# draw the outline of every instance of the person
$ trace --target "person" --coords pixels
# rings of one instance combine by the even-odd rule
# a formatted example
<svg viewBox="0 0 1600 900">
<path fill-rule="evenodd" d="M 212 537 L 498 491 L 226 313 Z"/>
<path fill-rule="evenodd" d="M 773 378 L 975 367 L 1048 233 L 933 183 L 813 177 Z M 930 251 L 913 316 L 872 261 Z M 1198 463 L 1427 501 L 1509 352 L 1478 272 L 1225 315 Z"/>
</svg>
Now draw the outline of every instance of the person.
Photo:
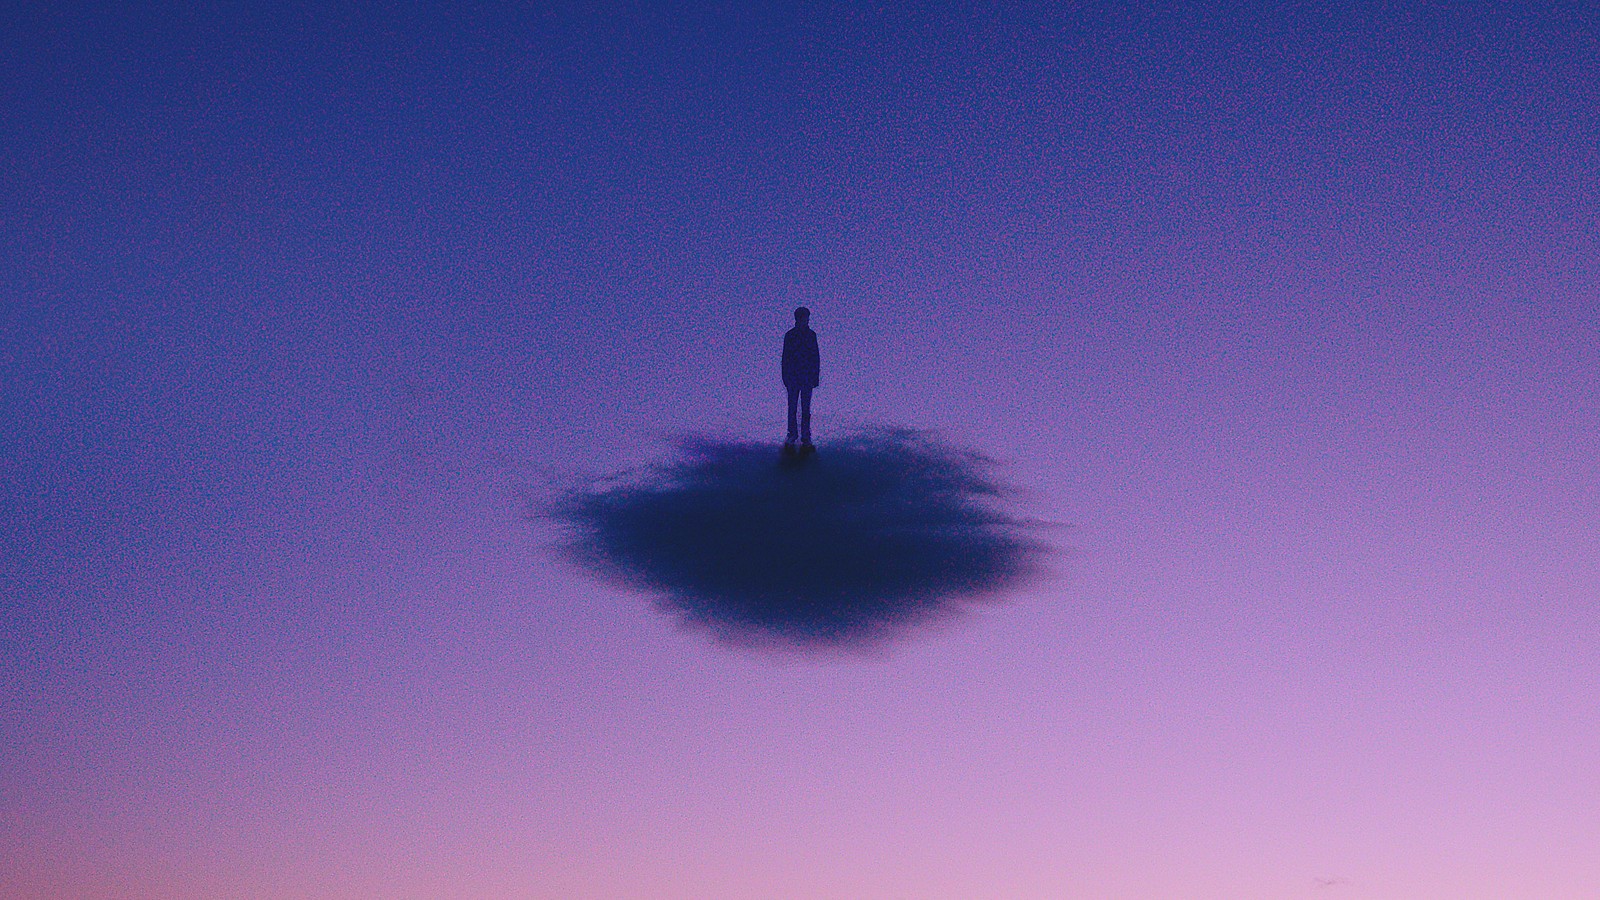
<svg viewBox="0 0 1600 900">
<path fill-rule="evenodd" d="M 820 360 L 816 333 L 809 327 L 810 310 L 802 306 L 794 311 L 795 326 L 785 333 L 782 360 L 782 375 L 788 396 L 788 426 L 785 450 L 792 450 L 797 436 L 806 450 L 812 449 L 811 424 L 811 401 L 813 389 L 820 384 Z"/>
</svg>

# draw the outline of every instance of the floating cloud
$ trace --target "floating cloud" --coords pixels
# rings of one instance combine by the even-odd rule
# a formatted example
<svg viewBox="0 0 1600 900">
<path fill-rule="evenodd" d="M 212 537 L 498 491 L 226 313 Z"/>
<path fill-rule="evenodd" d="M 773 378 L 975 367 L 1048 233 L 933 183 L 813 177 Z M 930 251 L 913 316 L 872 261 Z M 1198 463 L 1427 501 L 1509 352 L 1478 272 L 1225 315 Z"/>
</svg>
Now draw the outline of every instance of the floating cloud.
<svg viewBox="0 0 1600 900">
<path fill-rule="evenodd" d="M 1028 525 L 1003 510 L 1004 489 L 992 478 L 992 463 L 979 455 L 950 447 L 919 431 L 876 429 L 855 434 L 800 462 L 782 463 L 772 445 L 697 440 L 684 444 L 677 460 L 646 470 L 625 481 L 570 493 L 551 510 L 569 529 L 569 553 L 591 571 L 656 595 L 662 608 L 736 643 L 803 647 L 873 643 L 958 610 L 963 604 L 993 598 L 1035 572 L 1041 550 Z"/>
</svg>

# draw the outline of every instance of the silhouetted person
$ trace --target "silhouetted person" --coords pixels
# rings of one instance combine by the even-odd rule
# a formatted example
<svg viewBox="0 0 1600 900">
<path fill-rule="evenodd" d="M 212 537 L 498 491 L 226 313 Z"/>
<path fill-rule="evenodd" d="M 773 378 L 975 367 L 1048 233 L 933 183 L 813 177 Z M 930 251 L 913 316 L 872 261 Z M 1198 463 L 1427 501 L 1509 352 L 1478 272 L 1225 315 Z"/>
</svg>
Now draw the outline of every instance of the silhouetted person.
<svg viewBox="0 0 1600 900">
<path fill-rule="evenodd" d="M 808 326 L 810 311 L 805 306 L 794 310 L 795 326 L 785 333 L 782 361 L 782 376 L 788 395 L 788 428 L 785 446 L 791 449 L 798 436 L 804 447 L 812 447 L 810 423 L 812 390 L 820 384 L 820 360 L 816 333 Z M 799 414 L 797 427 L 797 406 Z"/>
</svg>

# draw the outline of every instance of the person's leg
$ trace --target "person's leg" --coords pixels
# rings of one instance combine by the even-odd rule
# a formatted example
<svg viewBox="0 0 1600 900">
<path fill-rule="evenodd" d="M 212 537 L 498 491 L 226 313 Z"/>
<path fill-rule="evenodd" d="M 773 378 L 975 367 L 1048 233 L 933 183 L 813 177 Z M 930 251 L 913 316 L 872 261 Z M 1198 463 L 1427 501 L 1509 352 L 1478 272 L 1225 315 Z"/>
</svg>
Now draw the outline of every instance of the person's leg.
<svg viewBox="0 0 1600 900">
<path fill-rule="evenodd" d="M 812 387 L 800 388 L 799 394 L 801 414 L 800 419 L 800 428 L 802 444 L 812 444 L 811 429 L 811 413 Z"/>
<path fill-rule="evenodd" d="M 797 440 L 797 402 L 801 389 L 794 387 L 787 387 L 788 401 L 787 434 L 786 443 L 791 444 Z"/>
</svg>

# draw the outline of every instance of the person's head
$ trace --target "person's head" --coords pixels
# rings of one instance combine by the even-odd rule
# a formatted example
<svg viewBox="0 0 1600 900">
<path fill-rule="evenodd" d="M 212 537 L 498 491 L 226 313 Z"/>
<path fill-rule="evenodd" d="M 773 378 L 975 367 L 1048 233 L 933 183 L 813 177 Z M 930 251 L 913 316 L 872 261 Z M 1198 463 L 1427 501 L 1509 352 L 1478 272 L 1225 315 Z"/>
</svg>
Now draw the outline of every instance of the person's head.
<svg viewBox="0 0 1600 900">
<path fill-rule="evenodd" d="M 794 309 L 794 318 L 797 325 L 807 325 L 810 315 L 810 310 L 806 307 L 802 306 Z"/>
</svg>

